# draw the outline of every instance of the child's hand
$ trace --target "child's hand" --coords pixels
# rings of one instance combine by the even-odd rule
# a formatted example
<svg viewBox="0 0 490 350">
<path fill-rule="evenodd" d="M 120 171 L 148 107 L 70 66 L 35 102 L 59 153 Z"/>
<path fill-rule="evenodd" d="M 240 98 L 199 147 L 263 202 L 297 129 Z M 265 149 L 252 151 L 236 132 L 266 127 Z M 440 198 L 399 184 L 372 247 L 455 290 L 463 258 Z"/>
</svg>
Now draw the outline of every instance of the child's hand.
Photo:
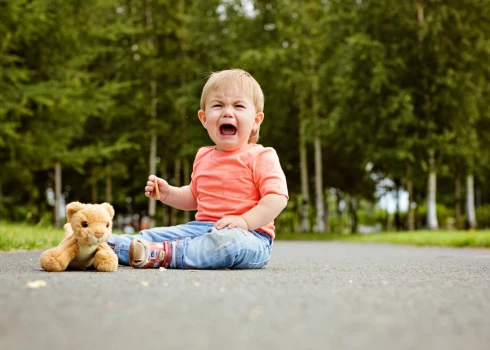
<svg viewBox="0 0 490 350">
<path fill-rule="evenodd" d="M 147 184 L 145 188 L 145 196 L 151 198 L 158 200 L 164 201 L 168 196 L 170 192 L 170 187 L 166 181 L 153 175 L 150 175 Z M 155 181 L 157 182 L 158 186 L 158 191 L 155 186 Z"/>
<path fill-rule="evenodd" d="M 218 230 L 226 227 L 231 228 L 239 227 L 245 230 L 248 230 L 248 226 L 245 220 L 240 216 L 226 216 L 228 217 L 224 217 L 216 222 L 214 226 Z"/>
</svg>

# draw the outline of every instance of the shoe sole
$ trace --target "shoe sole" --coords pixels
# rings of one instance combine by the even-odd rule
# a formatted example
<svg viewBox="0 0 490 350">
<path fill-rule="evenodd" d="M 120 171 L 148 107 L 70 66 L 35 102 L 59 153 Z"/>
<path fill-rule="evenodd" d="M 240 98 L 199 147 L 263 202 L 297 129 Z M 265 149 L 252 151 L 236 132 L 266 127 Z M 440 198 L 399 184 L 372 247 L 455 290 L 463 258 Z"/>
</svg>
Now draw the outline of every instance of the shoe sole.
<svg viewBox="0 0 490 350">
<path fill-rule="evenodd" d="M 135 267 L 135 268 L 139 267 L 138 264 L 135 264 L 134 263 L 134 256 L 135 244 L 140 240 L 136 239 L 133 239 L 130 244 L 129 255 L 129 262 L 130 266 Z M 141 265 L 141 263 L 139 264 L 140 265 Z M 143 242 L 142 244 L 144 244 Z"/>
<path fill-rule="evenodd" d="M 168 267 L 171 260 L 172 255 L 170 252 L 168 255 L 167 262 L 165 259 L 167 255 L 164 248 L 171 244 L 168 242 L 161 243 L 163 246 L 152 250 L 152 243 L 147 242 L 143 240 L 137 239 L 133 239 L 130 244 L 129 255 L 129 263 L 131 267 L 138 268 L 153 268 L 165 265 Z M 136 243 L 140 243 L 144 246 L 143 259 L 140 251 L 140 247 L 136 247 Z M 156 252 L 158 252 L 158 256 L 153 255 Z M 139 254 L 134 254 L 137 249 Z M 138 259 L 136 259 L 135 255 L 138 255 Z M 134 262 L 136 260 L 139 262 Z"/>
</svg>

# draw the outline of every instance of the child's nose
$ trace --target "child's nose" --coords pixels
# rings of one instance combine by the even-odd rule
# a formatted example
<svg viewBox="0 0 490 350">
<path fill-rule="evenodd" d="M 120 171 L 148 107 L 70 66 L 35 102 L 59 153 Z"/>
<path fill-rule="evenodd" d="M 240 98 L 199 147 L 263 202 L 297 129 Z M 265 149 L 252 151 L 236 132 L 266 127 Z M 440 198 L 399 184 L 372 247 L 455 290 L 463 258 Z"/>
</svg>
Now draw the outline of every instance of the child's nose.
<svg viewBox="0 0 490 350">
<path fill-rule="evenodd" d="M 223 112 L 223 116 L 226 117 L 232 117 L 233 115 L 233 111 L 231 106 L 228 106 L 224 108 Z"/>
</svg>

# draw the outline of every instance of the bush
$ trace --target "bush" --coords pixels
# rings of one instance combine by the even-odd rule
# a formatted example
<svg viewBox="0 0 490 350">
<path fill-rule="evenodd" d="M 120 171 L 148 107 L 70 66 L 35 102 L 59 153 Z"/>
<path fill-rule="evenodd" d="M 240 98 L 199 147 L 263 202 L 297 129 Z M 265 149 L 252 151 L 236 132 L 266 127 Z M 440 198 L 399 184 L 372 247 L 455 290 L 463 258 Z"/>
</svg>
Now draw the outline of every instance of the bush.
<svg viewBox="0 0 490 350">
<path fill-rule="evenodd" d="M 376 209 L 371 211 L 361 210 L 358 211 L 358 218 L 359 224 L 366 225 L 374 226 L 377 224 L 381 224 L 383 227 L 386 226 L 387 218 L 389 215 L 386 211 L 386 210 L 380 208 L 376 208 Z"/>
<path fill-rule="evenodd" d="M 436 207 L 437 217 L 438 223 L 440 228 L 453 228 L 455 221 L 455 209 L 446 206 L 442 204 L 437 204 Z M 422 227 L 417 228 L 419 229 L 427 227 L 427 204 L 423 203 L 418 206 L 418 211 L 415 211 L 417 215 L 416 221 L 421 223 Z"/>
<path fill-rule="evenodd" d="M 476 208 L 475 211 L 478 228 L 490 228 L 490 204 L 488 204 Z"/>
</svg>

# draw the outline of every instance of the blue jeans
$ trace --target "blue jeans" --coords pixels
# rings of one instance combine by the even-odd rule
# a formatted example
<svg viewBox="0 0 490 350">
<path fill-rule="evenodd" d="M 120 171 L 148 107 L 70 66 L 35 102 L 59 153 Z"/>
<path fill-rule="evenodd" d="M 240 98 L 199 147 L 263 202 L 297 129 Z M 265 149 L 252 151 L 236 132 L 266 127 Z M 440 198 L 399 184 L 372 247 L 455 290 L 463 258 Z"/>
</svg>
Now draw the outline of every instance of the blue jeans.
<svg viewBox="0 0 490 350">
<path fill-rule="evenodd" d="M 186 224 L 167 227 L 159 227 L 143 230 L 139 234 L 131 235 L 127 234 L 121 235 L 112 234 L 108 242 L 118 256 L 120 264 L 129 265 L 129 247 L 132 240 L 138 238 L 153 242 L 171 241 L 172 250 L 172 260 L 169 268 L 190 269 L 222 269 L 226 268 L 237 269 L 257 269 L 266 266 L 270 258 L 273 243 L 271 237 L 265 233 L 256 231 L 248 231 L 238 228 L 217 230 L 214 226 L 214 222 L 205 222 L 193 221 Z"/>
</svg>

